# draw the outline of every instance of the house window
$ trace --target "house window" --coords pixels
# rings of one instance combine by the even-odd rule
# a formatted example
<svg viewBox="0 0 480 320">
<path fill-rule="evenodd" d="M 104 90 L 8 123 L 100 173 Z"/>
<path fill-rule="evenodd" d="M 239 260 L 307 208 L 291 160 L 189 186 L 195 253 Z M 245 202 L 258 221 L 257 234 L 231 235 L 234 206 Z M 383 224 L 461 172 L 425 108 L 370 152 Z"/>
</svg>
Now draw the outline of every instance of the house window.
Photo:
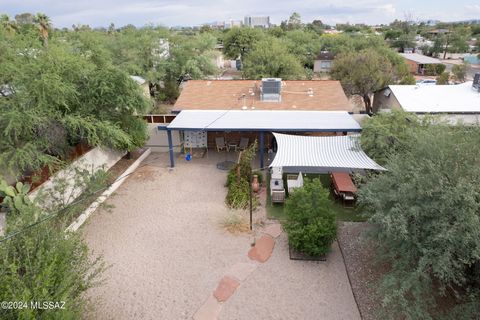
<svg viewBox="0 0 480 320">
<path fill-rule="evenodd" d="M 330 61 L 321 61 L 321 69 L 331 69 L 332 62 Z"/>
</svg>

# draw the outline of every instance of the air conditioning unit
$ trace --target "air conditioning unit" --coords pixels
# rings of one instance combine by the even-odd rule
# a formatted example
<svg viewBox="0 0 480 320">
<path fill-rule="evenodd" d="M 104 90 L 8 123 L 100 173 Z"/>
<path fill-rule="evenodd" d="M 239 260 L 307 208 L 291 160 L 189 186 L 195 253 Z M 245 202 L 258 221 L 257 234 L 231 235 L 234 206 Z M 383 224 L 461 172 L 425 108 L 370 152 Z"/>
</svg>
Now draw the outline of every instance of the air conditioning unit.
<svg viewBox="0 0 480 320">
<path fill-rule="evenodd" d="M 281 100 L 281 92 L 282 82 L 281 78 L 263 78 L 262 80 L 261 93 L 261 97 L 262 101 L 269 102 L 280 102 Z"/>
</svg>

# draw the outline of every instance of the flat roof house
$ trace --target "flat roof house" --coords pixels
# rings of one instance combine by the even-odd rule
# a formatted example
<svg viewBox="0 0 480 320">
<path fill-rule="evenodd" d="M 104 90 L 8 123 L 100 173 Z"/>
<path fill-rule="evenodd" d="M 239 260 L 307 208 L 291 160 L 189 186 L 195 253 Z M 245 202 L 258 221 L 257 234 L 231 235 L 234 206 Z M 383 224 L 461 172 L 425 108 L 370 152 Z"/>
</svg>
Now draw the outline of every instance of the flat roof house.
<svg viewBox="0 0 480 320">
<path fill-rule="evenodd" d="M 317 56 L 314 61 L 314 72 L 328 72 L 332 69 L 333 61 L 335 56 L 332 52 L 326 51 L 321 51 Z"/>
<path fill-rule="evenodd" d="M 165 128 L 170 136 L 172 130 L 183 132 L 182 140 L 184 148 L 218 148 L 219 139 L 225 142 L 227 149 L 230 145 L 236 150 L 242 140 L 252 143 L 256 138 L 259 142 L 260 160 L 262 168 L 264 149 L 276 149 L 275 142 L 272 132 L 297 133 L 313 135 L 345 135 L 349 132 L 361 132 L 360 124 L 352 117 L 353 106 L 347 98 L 339 81 L 312 80 L 284 81 L 277 78 L 266 78 L 261 80 L 191 80 L 185 84 L 173 108 L 173 112 L 179 115 Z M 171 149 L 171 163 L 174 167 L 173 153 Z"/>
<path fill-rule="evenodd" d="M 379 112 L 397 109 L 418 114 L 435 114 L 444 115 L 444 119 L 454 124 L 460 121 L 465 124 L 480 125 L 480 73 L 477 77 L 477 83 L 474 87 L 473 82 L 468 82 L 457 85 L 433 85 L 429 86 L 407 85 L 392 85 L 385 89 L 376 92 L 374 96 L 373 107 L 375 112 Z"/>
<path fill-rule="evenodd" d="M 405 59 L 411 73 L 416 74 L 423 75 L 425 72 L 426 65 L 433 64 L 441 64 L 442 62 L 438 59 L 419 54 L 415 53 L 400 53 L 401 56 Z"/>
</svg>

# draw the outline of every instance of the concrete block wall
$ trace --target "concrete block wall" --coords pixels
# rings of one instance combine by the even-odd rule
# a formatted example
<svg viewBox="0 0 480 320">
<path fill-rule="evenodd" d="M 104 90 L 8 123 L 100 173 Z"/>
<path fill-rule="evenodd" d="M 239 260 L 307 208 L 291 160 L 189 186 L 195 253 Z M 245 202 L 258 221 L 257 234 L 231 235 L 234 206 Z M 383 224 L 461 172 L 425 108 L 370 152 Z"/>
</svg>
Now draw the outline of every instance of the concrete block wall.
<svg viewBox="0 0 480 320">
<path fill-rule="evenodd" d="M 52 200 L 57 197 L 62 200 L 65 205 L 70 203 L 83 192 L 82 188 L 75 185 L 75 181 L 74 177 L 76 169 L 87 170 L 91 173 L 97 172 L 99 169 L 108 170 L 125 155 L 124 151 L 113 150 L 108 148 L 96 147 L 83 155 L 65 168 L 57 172 L 41 185 L 29 193 L 29 199 L 34 200 L 41 191 L 55 190 L 55 187 L 60 183 L 66 182 L 66 189 L 63 195 L 58 194 L 53 196 Z M 48 206 L 48 202 L 45 204 Z"/>
</svg>

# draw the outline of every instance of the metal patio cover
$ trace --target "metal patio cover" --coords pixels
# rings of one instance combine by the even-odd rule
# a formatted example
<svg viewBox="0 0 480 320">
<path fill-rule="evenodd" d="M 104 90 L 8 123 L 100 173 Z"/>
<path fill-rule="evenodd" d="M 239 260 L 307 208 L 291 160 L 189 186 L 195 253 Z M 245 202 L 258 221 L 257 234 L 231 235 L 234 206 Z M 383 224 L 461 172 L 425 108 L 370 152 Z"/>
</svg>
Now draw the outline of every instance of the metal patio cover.
<svg viewBox="0 0 480 320">
<path fill-rule="evenodd" d="M 343 131 L 352 132 L 361 132 L 361 127 L 347 111 L 309 111 L 261 110 L 183 110 L 176 117 L 167 127 L 167 130 L 193 130 L 216 131 L 292 131 L 304 132 L 323 131 L 339 132 Z"/>
</svg>

